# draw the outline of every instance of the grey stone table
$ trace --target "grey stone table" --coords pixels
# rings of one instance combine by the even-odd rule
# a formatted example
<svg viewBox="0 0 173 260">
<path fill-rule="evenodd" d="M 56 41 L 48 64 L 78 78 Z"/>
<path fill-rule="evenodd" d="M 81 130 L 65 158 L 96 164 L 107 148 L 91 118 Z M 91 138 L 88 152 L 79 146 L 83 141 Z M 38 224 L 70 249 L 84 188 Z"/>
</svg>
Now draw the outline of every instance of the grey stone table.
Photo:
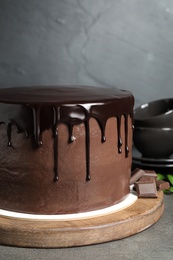
<svg viewBox="0 0 173 260">
<path fill-rule="evenodd" d="M 169 260 L 173 259 L 173 195 L 165 195 L 165 209 L 163 214 L 160 220 L 155 224 L 149 228 L 142 232 L 131 237 L 120 240 L 97 245 L 81 247 L 58 249 L 43 249 L 21 248 L 5 246 L 0 246 L 0 260 L 46 260 L 62 259 L 69 260 L 75 260 L 102 259 L 111 259 L 127 260 L 136 259 L 140 260 L 143 259 L 156 260 L 163 259 Z"/>
</svg>

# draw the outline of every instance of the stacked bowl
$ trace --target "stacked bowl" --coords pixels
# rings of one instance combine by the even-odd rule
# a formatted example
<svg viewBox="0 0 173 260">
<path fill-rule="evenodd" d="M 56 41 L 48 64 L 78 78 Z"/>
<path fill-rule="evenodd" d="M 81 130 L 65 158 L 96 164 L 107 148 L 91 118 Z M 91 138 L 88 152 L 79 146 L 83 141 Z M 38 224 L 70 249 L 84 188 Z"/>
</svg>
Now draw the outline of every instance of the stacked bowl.
<svg viewBox="0 0 173 260">
<path fill-rule="evenodd" d="M 170 155 L 173 154 L 173 98 L 168 98 L 166 99 L 156 100 L 142 105 L 134 110 L 134 125 L 133 142 L 138 151 L 142 154 L 143 157 L 148 158 L 169 158 Z"/>
</svg>

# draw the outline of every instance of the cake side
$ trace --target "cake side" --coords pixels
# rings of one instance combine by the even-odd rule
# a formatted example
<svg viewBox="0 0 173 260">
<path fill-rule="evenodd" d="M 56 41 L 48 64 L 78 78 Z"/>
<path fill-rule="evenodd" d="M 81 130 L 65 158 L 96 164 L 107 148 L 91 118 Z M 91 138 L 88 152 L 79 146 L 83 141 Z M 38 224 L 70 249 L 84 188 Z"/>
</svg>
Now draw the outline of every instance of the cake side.
<svg viewBox="0 0 173 260">
<path fill-rule="evenodd" d="M 132 124 L 132 119 L 133 97 L 127 92 L 123 100 L 120 94 L 120 98 L 115 97 L 104 101 L 103 97 L 98 101 L 94 103 L 70 104 L 60 105 L 40 103 L 39 109 L 37 104 L 28 104 L 17 107 L 11 119 L 8 112 L 8 120 L 1 121 L 0 132 L 1 137 L 0 142 L 0 208 L 20 212 L 39 214 L 60 214 L 81 212 L 99 209 L 115 204 L 125 198 L 129 191 L 129 183 L 131 168 Z M 24 116 L 18 116 L 24 112 Z"/>
</svg>

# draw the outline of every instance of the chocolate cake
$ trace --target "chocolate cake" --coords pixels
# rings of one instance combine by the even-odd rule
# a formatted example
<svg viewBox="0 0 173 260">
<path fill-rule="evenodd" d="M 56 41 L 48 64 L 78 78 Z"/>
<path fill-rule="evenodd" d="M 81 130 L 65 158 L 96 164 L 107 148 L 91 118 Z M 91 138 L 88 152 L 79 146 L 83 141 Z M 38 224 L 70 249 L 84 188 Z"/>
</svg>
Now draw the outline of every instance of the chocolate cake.
<svg viewBox="0 0 173 260">
<path fill-rule="evenodd" d="M 0 89 L 0 208 L 11 211 L 36 214 L 66 214 L 91 211 L 111 206 L 123 200 L 129 193 L 132 154 L 132 123 L 134 99 L 130 92 L 112 88 L 57 86 L 59 87 L 28 87 Z"/>
</svg>

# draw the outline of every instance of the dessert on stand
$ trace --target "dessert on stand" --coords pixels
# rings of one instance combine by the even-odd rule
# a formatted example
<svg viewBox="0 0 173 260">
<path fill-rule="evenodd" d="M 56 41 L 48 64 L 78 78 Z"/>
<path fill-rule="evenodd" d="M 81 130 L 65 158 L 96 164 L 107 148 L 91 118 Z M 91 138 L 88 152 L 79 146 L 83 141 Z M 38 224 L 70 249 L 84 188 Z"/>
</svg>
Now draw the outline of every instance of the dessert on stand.
<svg viewBox="0 0 173 260">
<path fill-rule="evenodd" d="M 123 238 L 137 233 L 152 225 L 161 217 L 164 208 L 163 191 L 163 184 L 157 184 L 155 173 L 136 169 L 131 174 L 132 158 L 133 114 L 134 97 L 130 92 L 113 88 L 108 88 L 69 86 L 57 86 L 52 87 L 36 87 L 10 88 L 0 90 L 0 222 L 0 244 L 27 247 L 38 247 L 48 248 L 78 246 L 100 243 Z"/>
</svg>

